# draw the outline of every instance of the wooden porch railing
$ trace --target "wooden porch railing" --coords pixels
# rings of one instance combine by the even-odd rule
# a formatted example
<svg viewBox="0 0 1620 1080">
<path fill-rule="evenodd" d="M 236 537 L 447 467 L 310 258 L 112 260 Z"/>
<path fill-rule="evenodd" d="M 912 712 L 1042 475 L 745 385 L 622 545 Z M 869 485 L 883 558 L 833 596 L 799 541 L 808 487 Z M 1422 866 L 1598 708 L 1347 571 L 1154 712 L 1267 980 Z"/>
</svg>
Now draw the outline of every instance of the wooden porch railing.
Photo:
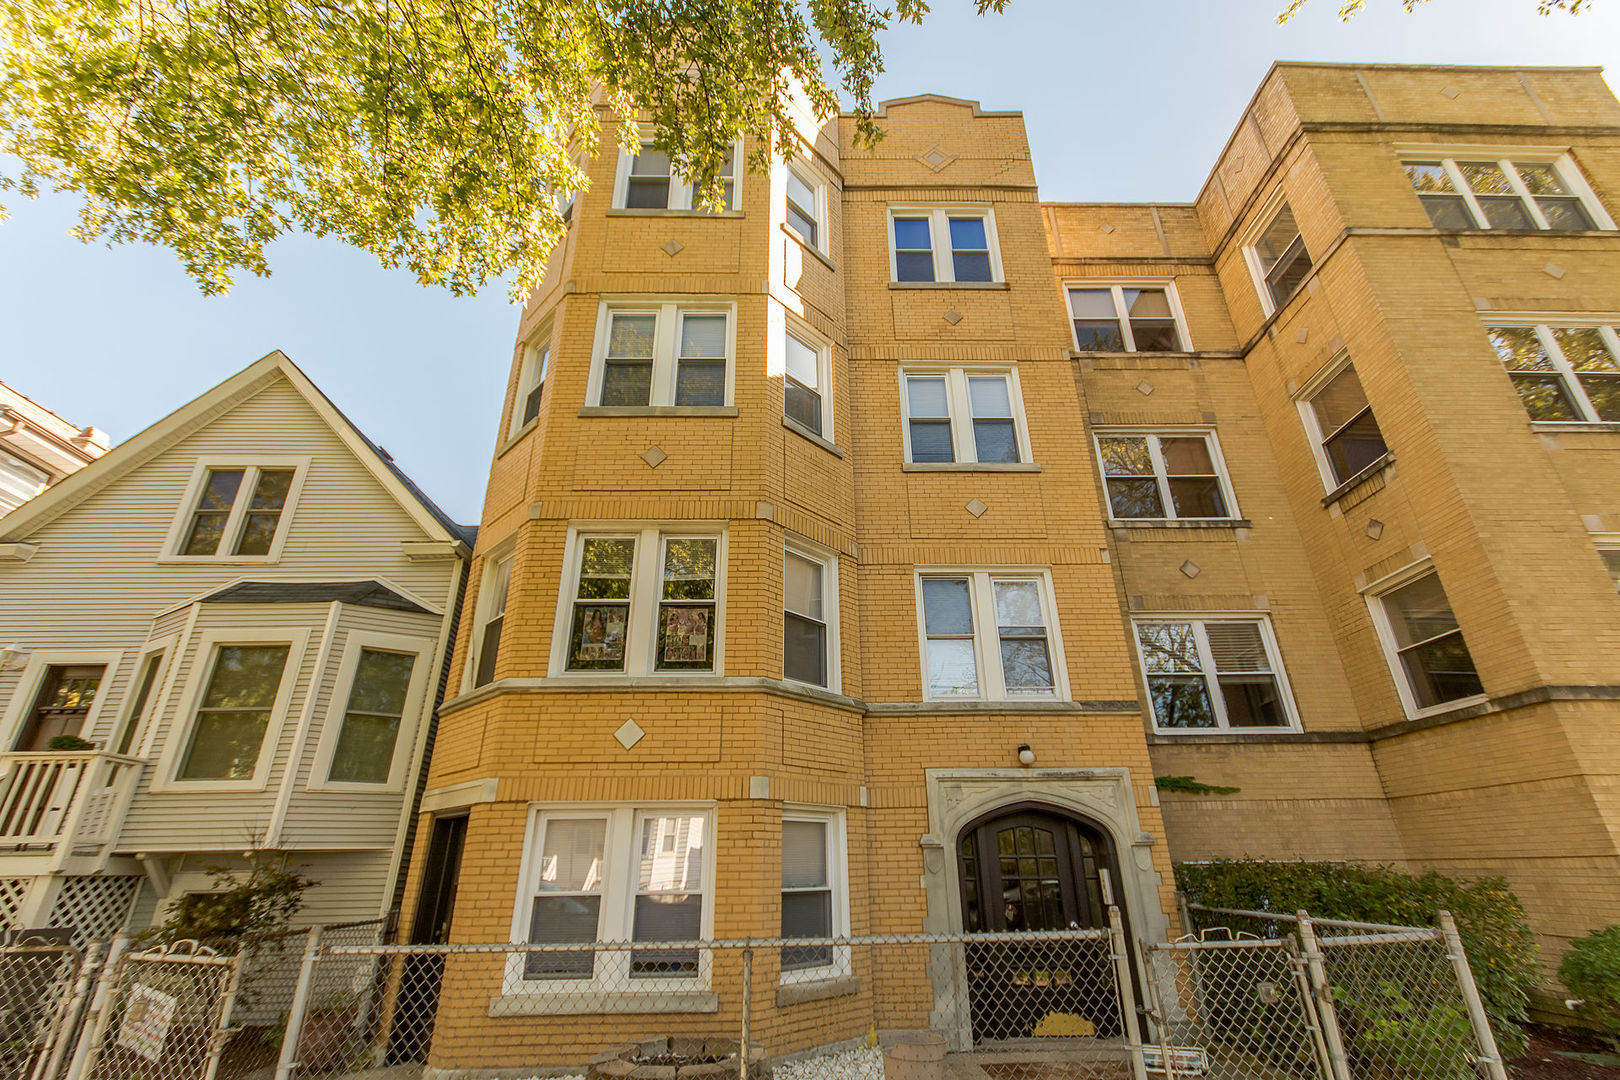
<svg viewBox="0 0 1620 1080">
<path fill-rule="evenodd" d="M 48 751 L 0 754 L 0 850 L 49 853 L 61 859 L 84 847 L 104 849 L 114 840 L 143 763 L 142 759 L 96 751 Z"/>
</svg>

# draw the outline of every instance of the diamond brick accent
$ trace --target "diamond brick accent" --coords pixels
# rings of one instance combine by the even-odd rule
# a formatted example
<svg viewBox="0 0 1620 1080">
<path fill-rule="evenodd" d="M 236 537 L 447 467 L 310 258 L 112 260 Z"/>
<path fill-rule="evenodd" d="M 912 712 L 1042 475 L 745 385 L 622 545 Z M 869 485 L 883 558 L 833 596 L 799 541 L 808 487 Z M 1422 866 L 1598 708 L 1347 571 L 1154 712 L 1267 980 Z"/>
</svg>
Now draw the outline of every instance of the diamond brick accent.
<svg viewBox="0 0 1620 1080">
<path fill-rule="evenodd" d="M 627 750 L 633 748 L 646 734 L 633 718 L 629 718 L 614 733 L 615 739 Z"/>
<path fill-rule="evenodd" d="M 1106 234 L 1111 234 L 1116 228 L 1110 223 L 1105 223 L 1100 226 L 1100 231 Z"/>
<path fill-rule="evenodd" d="M 1154 385 L 1147 381 L 1143 380 L 1137 384 L 1136 389 L 1145 396 L 1151 395 L 1155 389 Z"/>
<path fill-rule="evenodd" d="M 988 505 L 978 498 L 974 498 L 965 505 L 965 509 L 976 518 L 981 517 L 988 509 Z"/>
<path fill-rule="evenodd" d="M 685 245 L 675 240 L 671 239 L 664 244 L 661 249 L 669 256 L 673 257 L 683 250 Z"/>
<path fill-rule="evenodd" d="M 955 325 L 961 322 L 964 316 L 953 308 L 944 313 L 943 317 L 950 325 Z"/>
<path fill-rule="evenodd" d="M 1565 276 L 1566 272 L 1562 267 L 1555 263 L 1549 262 L 1543 267 L 1543 272 L 1556 279 L 1560 279 Z"/>
<path fill-rule="evenodd" d="M 1201 567 L 1191 560 L 1186 560 L 1179 568 L 1182 573 L 1190 579 L 1195 578 L 1201 571 Z"/>
<path fill-rule="evenodd" d="M 655 445 L 650 447 L 639 456 L 651 467 L 655 469 L 667 459 L 668 455 L 659 446 Z"/>
<path fill-rule="evenodd" d="M 1454 100 L 1460 96 L 1461 91 L 1456 86 L 1446 86 L 1439 92 L 1449 99 Z"/>
<path fill-rule="evenodd" d="M 1377 519 L 1370 519 L 1367 524 L 1365 531 L 1367 536 L 1376 541 L 1380 539 L 1385 527 L 1383 522 Z"/>
</svg>

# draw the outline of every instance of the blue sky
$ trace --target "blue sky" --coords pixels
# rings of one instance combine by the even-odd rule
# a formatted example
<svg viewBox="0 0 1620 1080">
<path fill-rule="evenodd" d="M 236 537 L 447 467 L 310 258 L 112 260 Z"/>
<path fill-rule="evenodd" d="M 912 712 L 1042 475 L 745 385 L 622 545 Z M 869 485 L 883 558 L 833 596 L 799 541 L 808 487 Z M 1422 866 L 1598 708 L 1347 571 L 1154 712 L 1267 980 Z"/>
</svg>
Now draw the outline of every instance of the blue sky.
<svg viewBox="0 0 1620 1080">
<path fill-rule="evenodd" d="M 0 379 L 79 424 L 95 425 L 120 441 L 274 348 L 285 351 L 437 500 L 459 520 L 477 522 L 518 315 L 498 285 L 472 300 L 420 288 L 407 274 L 383 270 L 366 254 L 305 236 L 284 240 L 270 251 L 273 278 L 240 280 L 227 298 L 201 297 L 166 251 L 137 246 L 91 247 L 70 238 L 77 201 L 60 195 L 32 202 L 6 199 L 12 218 L 0 227 Z M 1336 0 L 1312 0 L 1305 13 L 1283 27 L 1273 21 L 1284 0 L 1014 0 L 1005 15 L 977 17 L 969 0 L 937 0 L 927 22 L 888 33 L 880 98 L 931 92 L 981 100 L 987 108 L 1024 110 L 1043 198 L 1061 201 L 1183 201 L 1191 199 L 1268 66 L 1275 59 L 1537 65 L 1601 65 L 1620 72 L 1620 4 L 1605 0 L 1580 17 L 1536 15 L 1535 0 L 1432 0 L 1408 16 L 1396 0 L 1369 0 L 1368 9 L 1346 25 L 1335 18 Z"/>
</svg>

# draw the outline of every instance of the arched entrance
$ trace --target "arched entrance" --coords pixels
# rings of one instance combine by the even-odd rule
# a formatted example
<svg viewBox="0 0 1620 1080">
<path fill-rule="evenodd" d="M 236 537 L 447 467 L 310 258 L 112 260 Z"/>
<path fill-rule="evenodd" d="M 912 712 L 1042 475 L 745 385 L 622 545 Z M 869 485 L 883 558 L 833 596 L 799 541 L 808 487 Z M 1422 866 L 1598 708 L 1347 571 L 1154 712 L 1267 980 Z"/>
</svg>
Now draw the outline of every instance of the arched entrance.
<svg viewBox="0 0 1620 1080">
<path fill-rule="evenodd" d="M 1108 928 L 1108 906 L 1117 903 L 1118 861 L 1107 831 L 1081 817 L 1033 802 L 1002 807 L 965 825 L 956 843 L 964 931 L 971 933 L 1026 932 Z M 1106 940 L 1015 942 L 991 941 L 966 947 L 974 1043 L 1046 1036 L 1096 1036 L 1110 1039 L 1121 1034 L 1120 1004 L 1111 948 Z"/>
</svg>

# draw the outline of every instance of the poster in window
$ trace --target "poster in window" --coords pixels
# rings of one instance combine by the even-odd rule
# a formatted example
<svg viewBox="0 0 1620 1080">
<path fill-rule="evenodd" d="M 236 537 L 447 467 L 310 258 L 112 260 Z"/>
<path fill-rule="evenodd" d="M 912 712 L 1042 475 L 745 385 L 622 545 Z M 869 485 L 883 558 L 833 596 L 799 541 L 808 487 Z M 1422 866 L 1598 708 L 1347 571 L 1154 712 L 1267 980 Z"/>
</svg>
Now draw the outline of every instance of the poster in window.
<svg viewBox="0 0 1620 1080">
<path fill-rule="evenodd" d="M 621 665 L 623 661 L 627 611 L 623 605 L 584 605 L 577 610 L 572 661 L 577 664 L 604 664 Z"/>
<path fill-rule="evenodd" d="M 705 607 L 667 607 L 663 609 L 664 620 L 663 663 L 668 664 L 685 663 L 705 664 L 709 661 L 711 633 L 712 609 Z"/>
</svg>

